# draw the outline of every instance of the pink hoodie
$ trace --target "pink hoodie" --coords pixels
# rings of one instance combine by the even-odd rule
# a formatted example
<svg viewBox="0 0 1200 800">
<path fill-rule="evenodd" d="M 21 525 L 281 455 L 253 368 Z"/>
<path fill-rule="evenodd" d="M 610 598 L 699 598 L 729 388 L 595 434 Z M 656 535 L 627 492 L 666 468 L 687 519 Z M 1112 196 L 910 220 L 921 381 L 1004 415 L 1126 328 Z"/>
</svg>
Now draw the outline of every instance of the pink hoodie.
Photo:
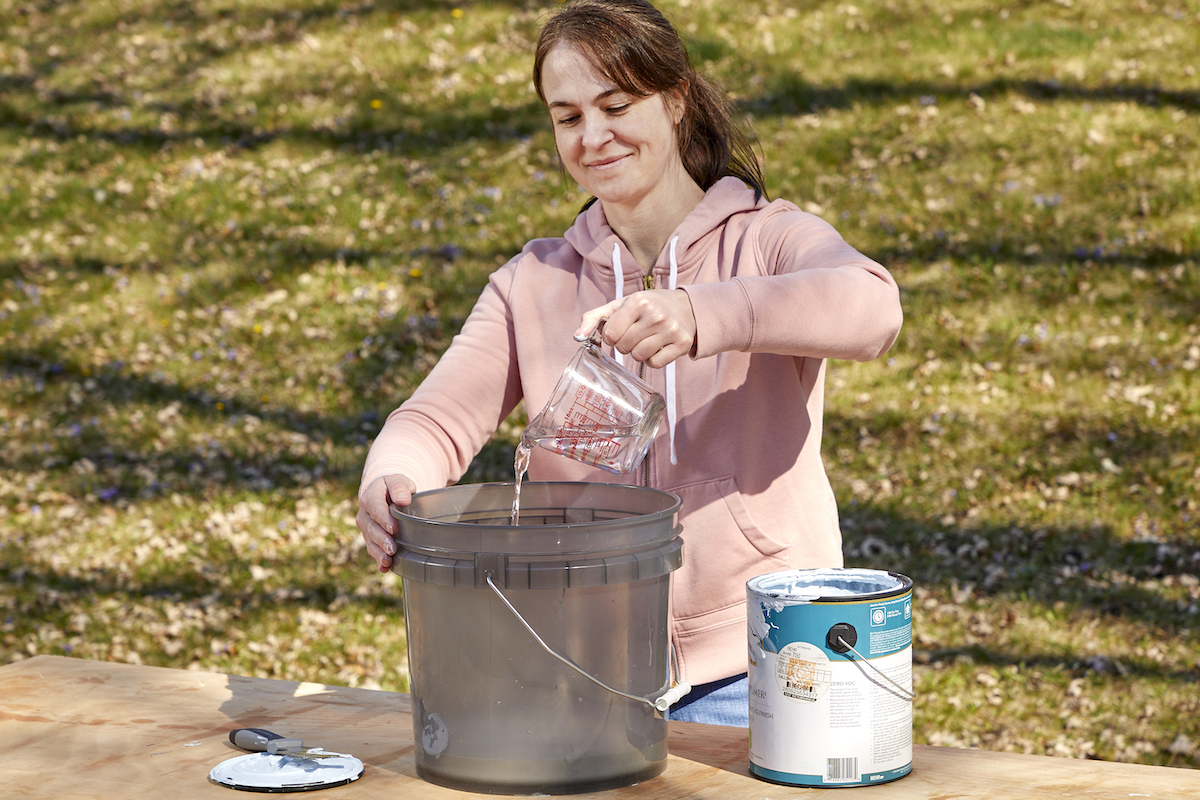
<svg viewBox="0 0 1200 800">
<path fill-rule="evenodd" d="M 719 181 L 676 230 L 652 270 L 655 288 L 679 287 L 689 294 L 698 326 L 694 353 L 663 370 L 647 369 L 645 379 L 666 397 L 670 423 L 661 429 L 648 457 L 650 485 L 680 496 L 684 565 L 672 578 L 672 635 L 683 676 L 694 685 L 746 672 L 745 580 L 783 569 L 840 566 L 843 562 L 837 508 L 820 454 L 825 358 L 868 360 L 888 351 L 903 321 L 897 285 L 886 270 L 848 245 L 831 225 L 785 201 L 765 202 L 734 177 Z M 581 214 L 563 238 L 535 240 L 492 276 L 459 335 L 412 397 L 389 416 L 366 458 L 362 486 L 385 474 L 406 473 L 421 491 L 457 482 L 484 444 L 523 397 L 531 414 L 542 407 L 578 345 L 572 337 L 583 312 L 644 287 L 642 274 L 628 250 L 608 224 L 599 201 Z M 618 477 L 537 448 L 532 456 L 529 479 L 639 482 L 643 473 Z"/>
</svg>

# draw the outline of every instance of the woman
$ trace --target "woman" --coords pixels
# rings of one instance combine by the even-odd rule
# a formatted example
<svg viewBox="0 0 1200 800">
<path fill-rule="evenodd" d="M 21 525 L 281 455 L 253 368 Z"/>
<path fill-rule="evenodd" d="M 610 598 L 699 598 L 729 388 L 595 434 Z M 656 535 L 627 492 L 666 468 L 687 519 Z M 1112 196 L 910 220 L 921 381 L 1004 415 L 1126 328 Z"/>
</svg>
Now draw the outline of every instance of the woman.
<svg viewBox="0 0 1200 800">
<path fill-rule="evenodd" d="M 841 541 L 835 500 L 820 458 L 825 359 L 869 360 L 887 351 L 898 334 L 902 317 L 896 284 L 883 267 L 855 251 L 830 225 L 784 201 L 766 202 L 760 170 L 747 142 L 731 122 L 728 101 L 693 70 L 676 30 L 643 0 L 573 0 L 548 21 L 538 40 L 533 73 L 535 86 L 549 113 L 559 156 L 569 175 L 596 197 L 562 238 L 535 240 L 492 276 L 460 334 L 414 395 L 390 415 L 366 459 L 357 520 L 372 557 L 386 571 L 396 550 L 388 504 L 406 506 L 413 493 L 452 484 L 522 398 L 531 410 L 542 407 L 577 346 L 572 334 L 589 334 L 603 318 L 605 343 L 646 368 L 644 378 L 668 399 L 668 422 L 632 481 L 677 493 L 685 539 L 684 566 L 673 575 L 671 634 L 680 671 L 696 687 L 671 710 L 671 719 L 747 725 L 745 580 L 783 569 L 842 566 Z M 528 475 L 535 480 L 622 480 L 582 464 L 535 448 Z"/>
</svg>

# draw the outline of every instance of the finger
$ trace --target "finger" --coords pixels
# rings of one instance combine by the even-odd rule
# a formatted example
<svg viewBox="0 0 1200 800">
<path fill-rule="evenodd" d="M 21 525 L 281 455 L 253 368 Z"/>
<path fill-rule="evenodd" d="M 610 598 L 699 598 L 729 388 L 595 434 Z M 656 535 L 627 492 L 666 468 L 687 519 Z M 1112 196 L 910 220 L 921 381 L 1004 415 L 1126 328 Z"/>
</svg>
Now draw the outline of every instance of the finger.
<svg viewBox="0 0 1200 800">
<path fill-rule="evenodd" d="M 393 536 L 385 529 L 364 509 L 360 509 L 356 517 L 356 522 L 370 553 L 373 549 L 378 552 L 372 552 L 372 556 L 377 558 L 380 552 L 389 556 L 394 554 L 396 545 Z"/>
<path fill-rule="evenodd" d="M 360 509 L 356 518 L 356 523 L 360 529 L 367 547 L 368 554 L 378 563 L 380 570 L 386 572 L 391 566 L 396 547 L 394 539 L 376 523 L 364 509 Z"/>
<path fill-rule="evenodd" d="M 585 312 L 575 333 L 575 338 L 588 337 L 593 333 L 601 321 L 609 318 L 623 303 L 623 300 L 615 300 Z"/>
<path fill-rule="evenodd" d="M 356 519 L 356 523 L 362 533 L 369 555 L 376 560 L 381 571 L 387 571 L 392 563 L 392 557 L 396 551 L 394 536 L 397 531 L 396 523 L 391 514 L 391 505 L 406 506 L 411 503 L 415 487 L 412 480 L 402 475 L 388 475 L 375 480 L 363 491 Z"/>
<path fill-rule="evenodd" d="M 411 479 L 404 475 L 390 475 L 383 478 L 386 488 L 386 499 L 392 506 L 407 507 L 412 501 L 413 496 L 416 492 L 416 488 Z M 389 510 L 388 508 L 390 522 L 390 507 Z"/>
<path fill-rule="evenodd" d="M 690 352 L 690 346 L 674 344 L 663 347 L 644 359 L 644 363 L 648 366 L 657 369 L 661 369 Z"/>
<path fill-rule="evenodd" d="M 637 361 L 648 362 L 661 350 L 668 347 L 674 347 L 670 360 L 678 356 L 678 349 L 689 337 L 683 324 L 677 316 L 679 304 L 672 292 L 653 291 L 637 293 L 612 316 L 605 330 L 607 340 L 611 329 L 614 345 L 619 351 L 628 353 Z"/>
<path fill-rule="evenodd" d="M 360 504 L 359 517 L 364 517 L 376 526 L 390 535 L 395 533 L 395 523 L 391 520 L 390 508 L 387 495 L 383 494 L 364 494 Z M 366 530 L 361 523 L 360 529 Z"/>
<path fill-rule="evenodd" d="M 604 324 L 603 341 L 619 352 L 629 354 L 650 332 L 650 324 L 653 313 L 652 308 L 643 296 L 646 292 L 640 292 L 609 304 L 609 314 Z"/>
<path fill-rule="evenodd" d="M 630 351 L 635 360 L 646 362 L 650 366 L 659 367 L 689 351 L 693 337 L 678 320 L 668 318 L 645 326 L 638 331 L 631 333 L 631 338 L 639 333 L 645 333 Z"/>
<path fill-rule="evenodd" d="M 660 369 L 680 357 L 686 350 L 680 346 L 663 343 L 662 346 L 650 340 L 645 340 L 629 355 L 636 361 L 653 368 Z"/>
<path fill-rule="evenodd" d="M 410 505 L 416 492 L 416 487 L 413 481 L 405 475 L 393 475 L 382 478 L 387 486 L 386 499 L 394 506 L 402 508 Z M 393 563 L 395 554 L 399 551 L 395 538 L 398 533 L 398 524 L 391 512 L 391 507 L 387 507 L 386 523 L 381 529 L 386 536 L 382 543 L 384 551 L 383 555 L 378 559 L 381 572 L 387 572 Z"/>
<path fill-rule="evenodd" d="M 634 351 L 634 357 L 652 367 L 661 368 L 690 352 L 695 340 L 696 324 L 689 297 L 685 292 L 676 290 L 657 293 L 654 307 L 646 312 L 646 335 Z"/>
<path fill-rule="evenodd" d="M 397 526 L 391 515 L 391 505 L 403 507 L 410 504 L 415 488 L 410 479 L 401 475 L 390 475 L 374 480 L 363 493 L 359 505 L 385 532 L 395 535 Z"/>
</svg>

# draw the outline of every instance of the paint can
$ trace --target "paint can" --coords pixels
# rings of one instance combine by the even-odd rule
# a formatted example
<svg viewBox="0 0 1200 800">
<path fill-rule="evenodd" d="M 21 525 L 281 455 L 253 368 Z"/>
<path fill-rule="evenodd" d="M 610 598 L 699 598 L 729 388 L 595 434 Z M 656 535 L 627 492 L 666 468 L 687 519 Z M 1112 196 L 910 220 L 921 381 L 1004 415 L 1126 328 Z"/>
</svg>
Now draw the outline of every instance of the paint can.
<svg viewBox="0 0 1200 800">
<path fill-rule="evenodd" d="M 747 581 L 749 649 L 750 772 L 760 778 L 782 784 L 813 787 L 865 786 L 896 780 L 912 772 L 912 580 L 891 571 L 833 568 L 776 572 Z"/>
</svg>

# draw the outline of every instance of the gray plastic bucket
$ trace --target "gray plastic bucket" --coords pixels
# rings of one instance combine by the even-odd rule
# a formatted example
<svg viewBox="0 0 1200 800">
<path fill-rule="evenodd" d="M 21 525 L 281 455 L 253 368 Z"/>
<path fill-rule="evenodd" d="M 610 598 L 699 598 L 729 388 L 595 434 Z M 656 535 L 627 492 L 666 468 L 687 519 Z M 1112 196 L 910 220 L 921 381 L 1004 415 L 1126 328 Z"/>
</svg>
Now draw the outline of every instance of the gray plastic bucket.
<svg viewBox="0 0 1200 800">
<path fill-rule="evenodd" d="M 668 606 L 670 573 L 682 565 L 676 495 L 641 487 L 601 483 L 525 482 L 520 526 L 509 525 L 514 486 L 510 483 L 465 485 L 419 493 L 408 507 L 391 511 L 399 525 L 394 571 L 403 577 L 417 773 L 428 782 L 468 791 L 509 794 L 586 792 L 638 783 L 660 774 L 667 764 L 666 721 L 650 704 L 669 685 Z M 542 648 L 547 646 L 595 678 L 588 680 Z M 646 701 L 634 700 L 597 685 L 597 681 Z"/>
</svg>

